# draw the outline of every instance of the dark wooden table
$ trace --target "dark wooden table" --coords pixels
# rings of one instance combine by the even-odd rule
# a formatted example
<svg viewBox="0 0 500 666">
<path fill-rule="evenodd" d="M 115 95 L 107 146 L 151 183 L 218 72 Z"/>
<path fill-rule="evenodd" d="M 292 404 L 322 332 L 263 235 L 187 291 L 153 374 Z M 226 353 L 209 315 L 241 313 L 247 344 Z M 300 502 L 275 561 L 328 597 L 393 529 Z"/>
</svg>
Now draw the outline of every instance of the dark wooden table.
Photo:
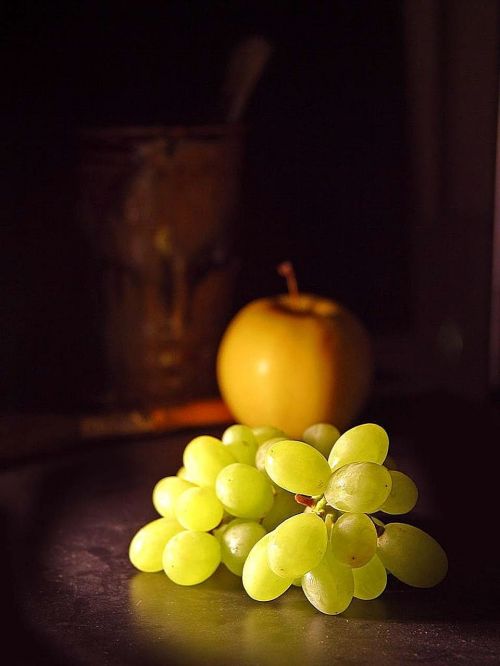
<svg viewBox="0 0 500 666">
<path fill-rule="evenodd" d="M 259 604 L 246 596 L 239 580 L 222 567 L 209 581 L 191 588 L 177 587 L 162 574 L 145 574 L 134 571 L 126 558 L 129 541 L 138 527 L 155 516 L 150 497 L 154 482 L 181 466 L 182 450 L 191 437 L 204 430 L 183 431 L 156 438 L 103 441 L 5 465 L 0 474 L 0 511 L 3 626 L 2 650 L 12 651 L 5 664 L 123 666 L 158 664 L 268 665 L 395 664 L 500 664 L 499 559 L 494 534 L 483 531 L 489 522 L 490 500 L 496 498 L 497 486 L 493 452 L 499 441 L 497 410 L 465 404 L 442 395 L 384 400 L 374 403 L 364 416 L 386 425 L 393 436 L 393 451 L 403 466 L 411 468 L 421 488 L 420 509 L 407 520 L 428 528 L 448 549 L 451 570 L 444 584 L 432 590 L 415 590 L 392 581 L 382 598 L 369 602 L 354 601 L 346 613 L 335 617 L 321 615 L 305 599 L 300 589 L 293 588 L 277 601 Z M 494 501 L 494 530 L 498 533 L 498 500 Z"/>
</svg>

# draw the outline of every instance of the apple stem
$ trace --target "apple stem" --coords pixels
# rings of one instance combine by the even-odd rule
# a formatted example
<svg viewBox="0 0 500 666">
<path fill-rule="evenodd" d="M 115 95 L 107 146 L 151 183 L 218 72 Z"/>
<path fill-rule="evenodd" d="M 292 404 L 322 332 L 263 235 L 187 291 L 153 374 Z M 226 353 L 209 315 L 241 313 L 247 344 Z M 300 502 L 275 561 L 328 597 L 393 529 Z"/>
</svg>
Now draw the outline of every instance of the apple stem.
<svg viewBox="0 0 500 666">
<path fill-rule="evenodd" d="M 297 298 L 299 294 L 298 286 L 296 277 L 293 265 L 290 261 L 285 261 L 280 264 L 277 268 L 278 274 L 286 279 L 287 287 L 289 294 L 292 298 Z"/>
</svg>

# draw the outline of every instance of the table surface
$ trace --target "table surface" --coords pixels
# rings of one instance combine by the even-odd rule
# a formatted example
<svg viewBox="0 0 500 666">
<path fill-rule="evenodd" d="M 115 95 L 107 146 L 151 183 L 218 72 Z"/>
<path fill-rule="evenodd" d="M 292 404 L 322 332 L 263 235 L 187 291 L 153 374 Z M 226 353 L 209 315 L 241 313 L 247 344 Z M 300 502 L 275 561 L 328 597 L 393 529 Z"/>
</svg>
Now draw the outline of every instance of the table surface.
<svg viewBox="0 0 500 666">
<path fill-rule="evenodd" d="M 192 587 L 175 586 L 164 574 L 137 573 L 127 560 L 129 539 L 142 524 L 156 517 L 151 502 L 151 491 L 156 480 L 175 472 L 181 464 L 182 449 L 197 432 L 185 430 L 171 435 L 143 440 L 105 441 L 41 459 L 11 465 L 0 471 L 0 528 L 6 537 L 0 560 L 5 575 L 3 592 L 5 649 L 13 650 L 9 664 L 59 664 L 124 666 L 158 664 L 270 665 L 383 664 L 500 664 L 498 569 L 493 547 L 483 540 L 479 557 L 475 558 L 474 530 L 483 528 L 483 523 L 469 525 L 470 514 L 458 503 L 452 528 L 447 533 L 440 513 L 432 526 L 434 535 L 443 540 L 450 554 L 450 572 L 444 583 L 431 590 L 412 589 L 392 581 L 382 597 L 369 603 L 355 600 L 341 616 L 326 616 L 316 611 L 305 599 L 300 589 L 293 588 L 275 602 L 257 603 L 246 596 L 240 580 L 222 567 L 205 583 Z M 400 457 L 415 461 L 411 440 L 396 428 Z M 424 488 L 433 489 L 436 478 L 426 479 L 424 462 L 415 467 L 417 477 L 422 476 Z M 416 522 L 426 526 L 431 514 L 424 501 Z M 462 526 L 464 533 L 455 539 L 449 536 Z M 466 473 L 466 463 L 453 473 Z"/>
</svg>

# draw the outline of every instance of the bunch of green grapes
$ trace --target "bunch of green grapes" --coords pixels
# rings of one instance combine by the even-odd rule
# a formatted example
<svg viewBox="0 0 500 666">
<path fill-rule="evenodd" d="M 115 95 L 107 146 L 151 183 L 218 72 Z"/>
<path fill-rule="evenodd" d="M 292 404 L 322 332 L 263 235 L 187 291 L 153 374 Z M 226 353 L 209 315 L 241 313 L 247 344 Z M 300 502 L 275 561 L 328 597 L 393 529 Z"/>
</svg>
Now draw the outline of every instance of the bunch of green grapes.
<svg viewBox="0 0 500 666">
<path fill-rule="evenodd" d="M 164 571 L 171 580 L 180 585 L 194 585 L 202 582 L 211 576 L 222 562 L 232 573 L 241 576 L 246 558 L 254 545 L 281 522 L 302 511 L 303 507 L 295 501 L 294 495 L 274 485 L 262 467 L 257 467 L 256 458 L 260 446 L 269 440 L 274 441 L 285 434 L 275 428 L 265 427 L 252 429 L 243 425 L 233 425 L 226 429 L 221 439 L 206 435 L 196 437 L 186 446 L 183 456 L 183 465 L 176 475 L 160 479 L 153 488 L 152 503 L 160 517 L 143 526 L 134 536 L 129 546 L 129 559 L 136 568 L 145 572 Z"/>
<path fill-rule="evenodd" d="M 322 613 L 337 614 L 346 610 L 354 597 L 365 600 L 373 599 L 384 593 L 388 572 L 407 584 L 418 587 L 433 587 L 445 577 L 448 565 L 445 551 L 430 535 L 411 525 L 399 522 L 383 523 L 379 515 L 395 516 L 410 512 L 418 500 L 417 486 L 408 475 L 395 469 L 388 457 L 389 440 L 386 431 L 378 425 L 370 423 L 359 425 L 341 434 L 332 424 L 313 424 L 302 434 L 302 440 L 290 440 L 283 432 L 268 426 L 252 428 L 242 425 L 229 426 L 220 440 L 211 436 L 196 437 L 185 448 L 182 467 L 176 475 L 161 479 L 153 489 L 153 504 L 161 517 L 142 527 L 132 539 L 128 553 L 132 564 L 142 571 L 164 571 L 169 578 L 180 585 L 194 585 L 208 579 L 222 562 L 235 575 L 241 576 L 244 589 L 256 601 L 270 601 L 280 596 L 292 585 L 301 587 L 308 601 Z"/>
</svg>

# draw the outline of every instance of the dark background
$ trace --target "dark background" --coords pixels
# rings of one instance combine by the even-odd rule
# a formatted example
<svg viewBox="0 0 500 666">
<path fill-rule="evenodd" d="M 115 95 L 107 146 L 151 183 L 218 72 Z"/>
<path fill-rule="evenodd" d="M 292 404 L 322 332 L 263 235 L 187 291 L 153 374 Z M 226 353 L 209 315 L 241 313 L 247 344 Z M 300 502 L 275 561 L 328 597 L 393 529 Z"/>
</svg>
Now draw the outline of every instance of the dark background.
<svg viewBox="0 0 500 666">
<path fill-rule="evenodd" d="M 169 2 L 127 6 L 110 3 L 7 3 L 3 10 L 2 188 L 2 229 L 1 260 L 4 277 L 2 353 L 2 405 L 11 408 L 54 405 L 71 408 L 83 401 L 78 392 L 79 363 L 92 361 L 82 333 L 87 315 L 81 277 L 88 259 L 82 249 L 74 212 L 77 196 L 75 135 L 79 127 L 127 124 L 198 123 L 220 121 L 220 88 L 231 50 L 244 35 L 262 34 L 274 44 L 274 53 L 247 109 L 248 137 L 237 250 L 242 262 L 232 311 L 252 299 L 284 289 L 274 267 L 286 258 L 294 261 L 301 289 L 330 296 L 353 308 L 375 336 L 411 328 L 409 257 L 409 229 L 405 191 L 407 164 L 405 149 L 405 98 L 402 2 Z"/>
</svg>

